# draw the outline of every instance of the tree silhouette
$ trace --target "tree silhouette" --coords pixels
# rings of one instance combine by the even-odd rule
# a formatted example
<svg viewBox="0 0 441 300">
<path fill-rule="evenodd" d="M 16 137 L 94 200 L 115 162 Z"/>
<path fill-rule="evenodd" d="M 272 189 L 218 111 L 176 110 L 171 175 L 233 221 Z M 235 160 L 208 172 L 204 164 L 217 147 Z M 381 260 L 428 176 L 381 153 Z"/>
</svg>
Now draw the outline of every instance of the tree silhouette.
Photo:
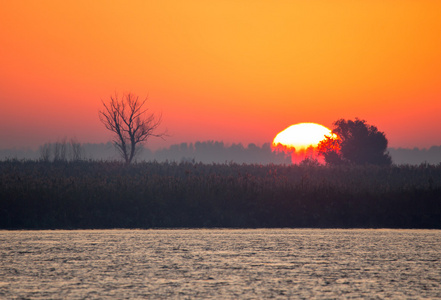
<svg viewBox="0 0 441 300">
<path fill-rule="evenodd" d="M 140 101 L 138 96 L 128 93 L 119 100 L 117 95 L 110 97 L 110 101 L 106 103 L 102 101 L 104 109 L 99 112 L 100 119 L 107 129 L 114 133 L 114 137 L 113 142 L 118 151 L 126 163 L 130 164 L 135 156 L 139 151 L 141 144 L 147 141 L 149 137 L 164 137 L 166 133 L 155 133 L 162 120 L 161 116 L 157 117 L 153 114 L 147 114 L 148 109 L 144 108 L 147 99 Z"/>
<path fill-rule="evenodd" d="M 388 142 L 383 132 L 378 131 L 377 127 L 367 124 L 365 120 L 361 120 L 356 117 L 355 121 L 340 119 L 335 122 L 333 132 L 336 136 L 329 136 L 318 145 L 319 153 L 323 155 L 327 163 L 332 164 L 337 164 L 347 162 L 358 164 L 391 165 L 391 158 L 387 150 Z"/>
<path fill-rule="evenodd" d="M 326 163 L 334 165 L 340 164 L 344 163 L 343 162 L 340 152 L 341 148 L 341 139 L 335 134 L 334 134 L 330 136 L 325 136 L 325 139 L 321 141 L 318 145 L 317 150 L 318 148 L 318 153 L 324 157 Z"/>
</svg>

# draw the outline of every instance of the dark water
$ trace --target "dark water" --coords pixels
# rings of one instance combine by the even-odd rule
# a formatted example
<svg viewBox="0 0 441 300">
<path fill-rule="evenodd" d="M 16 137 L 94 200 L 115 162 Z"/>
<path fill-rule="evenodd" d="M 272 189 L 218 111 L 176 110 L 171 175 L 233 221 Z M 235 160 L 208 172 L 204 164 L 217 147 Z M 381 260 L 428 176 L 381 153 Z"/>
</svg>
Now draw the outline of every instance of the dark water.
<svg viewBox="0 0 441 300">
<path fill-rule="evenodd" d="M 303 229 L 218 230 L 101 230 L 79 231 L 0 231 L 0 298 L 64 299 L 103 298 L 223 298 L 329 298 L 441 298 L 441 231 L 431 230 L 322 230 Z"/>
</svg>

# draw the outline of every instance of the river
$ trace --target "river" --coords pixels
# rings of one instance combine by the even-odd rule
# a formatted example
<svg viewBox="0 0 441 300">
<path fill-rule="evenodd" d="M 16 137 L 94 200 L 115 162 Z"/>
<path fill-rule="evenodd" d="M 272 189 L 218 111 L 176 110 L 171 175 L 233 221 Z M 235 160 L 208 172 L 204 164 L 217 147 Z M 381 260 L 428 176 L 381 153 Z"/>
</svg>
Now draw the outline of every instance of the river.
<svg viewBox="0 0 441 300">
<path fill-rule="evenodd" d="M 441 230 L 395 230 L 287 229 L 190 229 L 150 230 L 0 231 L 0 298 L 61 299 L 89 299 L 102 298 L 115 299 L 170 298 L 187 299 L 191 298 L 248 299 L 274 298 L 278 299 L 301 298 L 441 298 Z"/>
</svg>

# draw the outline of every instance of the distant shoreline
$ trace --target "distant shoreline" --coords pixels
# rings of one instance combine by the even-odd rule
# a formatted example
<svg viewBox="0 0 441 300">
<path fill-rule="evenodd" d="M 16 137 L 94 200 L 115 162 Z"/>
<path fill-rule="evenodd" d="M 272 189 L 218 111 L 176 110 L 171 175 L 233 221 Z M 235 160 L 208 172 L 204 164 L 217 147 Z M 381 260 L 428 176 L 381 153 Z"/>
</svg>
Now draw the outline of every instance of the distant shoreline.
<svg viewBox="0 0 441 300">
<path fill-rule="evenodd" d="M 145 161 L 156 161 L 160 162 L 171 161 L 181 162 L 182 161 L 191 161 L 207 163 L 223 163 L 227 162 L 246 163 L 255 163 L 266 164 L 270 163 L 279 164 L 290 163 L 290 160 L 279 154 L 273 153 L 268 143 L 260 146 L 253 144 L 246 145 L 238 144 L 227 145 L 222 142 L 214 141 L 203 141 L 203 142 L 175 144 L 167 148 L 159 149 L 154 151 L 142 146 L 140 153 L 135 159 L 140 162 Z M 427 149 L 425 148 L 388 148 L 389 153 L 392 158 L 393 164 L 400 165 L 408 164 L 411 165 L 418 165 L 423 163 L 436 165 L 441 163 L 441 146 L 433 146 Z M 83 158 L 86 160 L 107 160 L 111 161 L 119 159 L 118 153 L 115 150 L 113 145 L 110 143 L 87 143 L 81 144 L 83 152 Z M 0 161 L 14 159 L 23 160 L 39 160 L 41 156 L 40 150 L 28 148 L 17 148 L 15 149 L 0 149 Z"/>
</svg>

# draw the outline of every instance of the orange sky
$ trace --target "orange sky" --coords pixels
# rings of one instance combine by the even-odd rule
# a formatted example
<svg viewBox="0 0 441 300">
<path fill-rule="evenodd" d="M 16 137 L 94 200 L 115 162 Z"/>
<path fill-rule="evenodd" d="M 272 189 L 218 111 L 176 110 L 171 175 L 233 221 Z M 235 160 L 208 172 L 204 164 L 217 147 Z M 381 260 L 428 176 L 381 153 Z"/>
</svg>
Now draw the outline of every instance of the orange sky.
<svg viewBox="0 0 441 300">
<path fill-rule="evenodd" d="M 272 140 L 277 133 L 289 125 L 300 122 L 316 122 L 332 128 L 332 122 L 340 118 L 362 118 L 384 131 L 392 147 L 428 147 L 441 144 L 441 1 L 374 1 L 245 1 L 191 1 L 16 1 L 0 0 L 0 148 L 33 147 L 65 137 L 75 137 L 82 142 L 107 142 L 111 136 L 99 121 L 98 114 L 101 102 L 115 92 L 134 92 L 142 97 L 149 95 L 151 110 L 163 113 L 163 126 L 172 135 L 165 141 L 151 139 L 151 149 L 177 143 L 210 140 L 261 144 Z"/>
</svg>

